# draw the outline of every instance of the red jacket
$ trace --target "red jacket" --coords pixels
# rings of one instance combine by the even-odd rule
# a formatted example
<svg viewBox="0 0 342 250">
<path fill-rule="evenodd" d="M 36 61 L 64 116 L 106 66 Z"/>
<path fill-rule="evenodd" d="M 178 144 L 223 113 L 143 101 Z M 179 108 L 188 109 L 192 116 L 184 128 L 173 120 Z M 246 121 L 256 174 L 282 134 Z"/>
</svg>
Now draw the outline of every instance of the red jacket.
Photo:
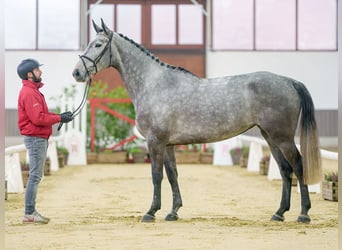
<svg viewBox="0 0 342 250">
<path fill-rule="evenodd" d="M 49 112 L 44 96 L 39 90 L 44 84 L 42 83 L 36 83 L 29 80 L 22 80 L 23 85 L 20 91 L 18 99 L 18 124 L 20 131 L 22 135 L 34 136 L 48 139 L 52 133 L 52 125 L 56 123 L 60 122 L 61 119 L 59 114 Z"/>
</svg>

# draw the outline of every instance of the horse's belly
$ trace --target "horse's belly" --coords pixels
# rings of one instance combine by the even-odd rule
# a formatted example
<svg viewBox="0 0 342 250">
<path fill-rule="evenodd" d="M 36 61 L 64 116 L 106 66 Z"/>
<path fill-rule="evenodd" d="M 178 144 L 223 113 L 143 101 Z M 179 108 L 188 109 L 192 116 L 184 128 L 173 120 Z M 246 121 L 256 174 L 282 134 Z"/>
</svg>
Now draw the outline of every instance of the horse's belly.
<svg viewBox="0 0 342 250">
<path fill-rule="evenodd" d="M 227 139 L 233 137 L 242 133 L 255 125 L 251 122 L 245 123 L 246 122 L 236 124 L 232 124 L 228 122 L 220 124 L 214 124 L 210 122 L 206 126 L 201 126 L 197 123 L 189 123 L 185 124 L 181 127 L 177 127 L 177 129 L 171 130 L 169 142 L 171 144 L 182 144 L 203 143 L 207 143 L 219 141 Z"/>
</svg>

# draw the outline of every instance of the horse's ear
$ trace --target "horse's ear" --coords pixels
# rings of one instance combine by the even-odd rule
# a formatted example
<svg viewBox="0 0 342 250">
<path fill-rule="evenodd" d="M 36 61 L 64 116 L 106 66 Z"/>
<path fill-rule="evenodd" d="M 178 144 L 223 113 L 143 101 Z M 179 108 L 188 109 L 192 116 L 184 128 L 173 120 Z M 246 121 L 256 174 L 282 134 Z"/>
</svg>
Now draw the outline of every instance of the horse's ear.
<svg viewBox="0 0 342 250">
<path fill-rule="evenodd" d="M 110 29 L 106 26 L 102 18 L 101 19 L 101 24 L 103 31 L 107 34 L 105 35 L 109 35 L 111 33 Z"/>
<path fill-rule="evenodd" d="M 104 31 L 97 25 L 96 24 L 94 21 L 94 20 L 92 20 L 93 26 L 96 32 L 98 33 L 102 31 Z"/>
</svg>

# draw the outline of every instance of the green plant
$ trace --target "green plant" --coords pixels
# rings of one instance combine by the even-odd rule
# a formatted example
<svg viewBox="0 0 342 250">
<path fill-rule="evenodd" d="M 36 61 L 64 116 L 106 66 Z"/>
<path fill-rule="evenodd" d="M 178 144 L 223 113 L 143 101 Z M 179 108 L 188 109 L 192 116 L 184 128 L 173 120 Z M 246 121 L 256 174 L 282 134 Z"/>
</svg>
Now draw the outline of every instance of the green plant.
<svg viewBox="0 0 342 250">
<path fill-rule="evenodd" d="M 29 171 L 29 164 L 30 163 L 26 162 L 26 160 L 22 160 L 20 163 L 21 169 L 23 171 Z"/>
<path fill-rule="evenodd" d="M 106 148 L 128 137 L 130 131 L 132 127 L 132 125 L 108 113 L 101 109 L 96 109 L 96 135 L 95 142 L 98 152 L 102 148 Z M 125 88 L 121 87 L 118 87 L 114 89 L 109 89 L 107 84 L 101 81 L 92 82 L 89 92 L 88 99 L 95 98 L 129 98 L 128 94 Z M 107 103 L 106 106 L 111 109 L 129 118 L 134 119 L 135 117 L 135 112 L 134 107 L 132 103 Z M 88 104 L 87 111 L 87 137 L 89 143 L 90 137 L 90 121 L 91 117 L 90 112 L 90 107 Z"/>
<path fill-rule="evenodd" d="M 67 148 L 63 147 L 57 147 L 57 152 L 63 154 L 68 154 L 69 153 Z"/>
<path fill-rule="evenodd" d="M 249 151 L 249 147 L 245 146 L 241 146 L 243 147 L 236 147 L 230 150 L 230 154 L 233 155 L 242 155 L 244 157 L 248 157 Z"/>
<path fill-rule="evenodd" d="M 261 164 L 265 163 L 265 164 L 269 163 L 270 159 L 270 155 L 266 155 L 262 157 L 260 161 Z"/>
<path fill-rule="evenodd" d="M 248 157 L 249 153 L 249 147 L 245 146 L 244 146 L 241 148 L 242 152 L 242 156 L 244 157 Z"/>
<path fill-rule="evenodd" d="M 126 149 L 128 153 L 134 155 L 132 154 L 139 153 L 147 153 L 148 150 L 147 150 L 146 146 L 142 145 L 145 143 L 139 139 L 137 139 L 133 141 L 128 143 L 126 146 Z"/>
<path fill-rule="evenodd" d="M 324 179 L 327 181 L 338 182 L 338 172 L 332 172 L 324 174 Z"/>
</svg>

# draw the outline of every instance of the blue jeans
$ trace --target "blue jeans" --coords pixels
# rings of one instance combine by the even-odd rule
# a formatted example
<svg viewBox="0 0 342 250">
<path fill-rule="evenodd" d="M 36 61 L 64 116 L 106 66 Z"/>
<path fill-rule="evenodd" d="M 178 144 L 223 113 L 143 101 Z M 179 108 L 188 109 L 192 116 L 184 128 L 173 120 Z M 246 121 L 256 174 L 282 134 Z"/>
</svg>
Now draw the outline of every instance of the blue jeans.
<svg viewBox="0 0 342 250">
<path fill-rule="evenodd" d="M 31 214 L 36 211 L 36 198 L 38 190 L 38 187 L 43 175 L 47 152 L 48 144 L 48 140 L 43 138 L 36 137 L 30 136 L 24 136 L 24 142 L 26 147 L 28 151 L 29 159 L 29 164 L 30 168 L 28 181 L 26 186 L 25 201 L 25 214 Z"/>
</svg>

